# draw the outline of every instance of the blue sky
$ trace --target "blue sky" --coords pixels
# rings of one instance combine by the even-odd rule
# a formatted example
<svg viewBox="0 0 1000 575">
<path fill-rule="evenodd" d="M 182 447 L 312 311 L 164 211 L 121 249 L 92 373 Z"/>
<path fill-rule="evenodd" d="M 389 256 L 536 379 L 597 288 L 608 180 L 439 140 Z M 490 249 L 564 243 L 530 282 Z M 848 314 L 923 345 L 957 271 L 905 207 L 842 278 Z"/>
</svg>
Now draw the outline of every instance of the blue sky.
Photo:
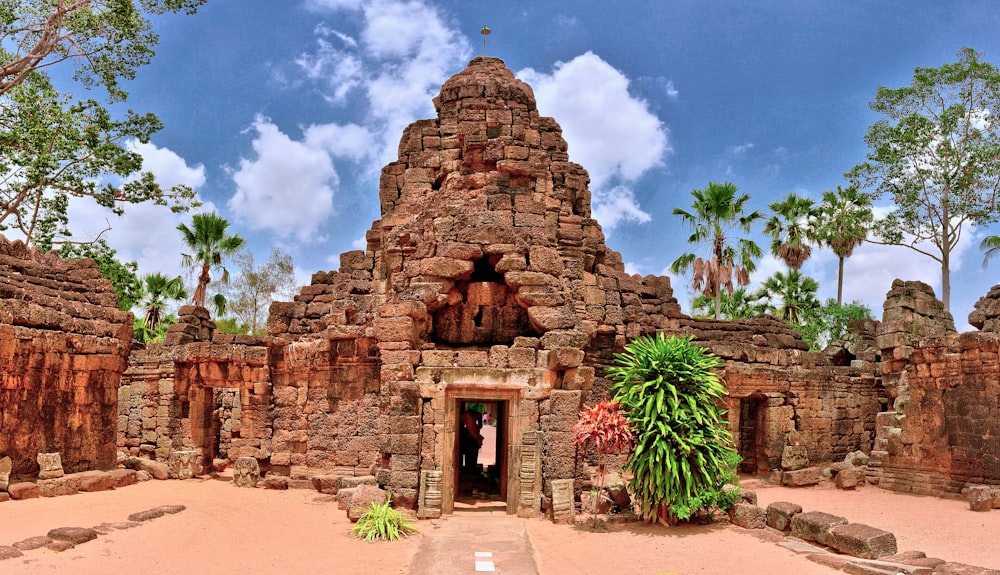
<svg viewBox="0 0 1000 575">
<path fill-rule="evenodd" d="M 714 2 L 679 0 L 669 2 L 417 0 L 211 0 L 194 16 L 165 16 L 155 21 L 161 40 L 155 60 L 129 86 L 129 107 L 156 113 L 167 126 L 140 150 L 162 182 L 192 184 L 205 204 L 230 220 L 262 259 L 275 244 L 292 254 L 304 284 L 313 271 L 338 268 L 340 252 L 357 248 L 378 213 L 378 172 L 395 157 L 402 128 L 415 119 L 434 117 L 431 101 L 444 81 L 484 51 L 479 28 L 490 25 L 487 51 L 533 86 L 541 113 L 555 118 L 563 127 L 571 158 L 590 171 L 595 212 L 613 249 L 621 252 L 630 272 L 660 274 L 686 249 L 686 231 L 671 210 L 690 205 L 690 191 L 713 181 L 730 181 L 752 197 L 751 206 L 760 210 L 793 191 L 818 200 L 823 191 L 845 184 L 843 173 L 865 157 L 864 131 L 878 117 L 867 107 L 879 86 L 908 86 L 914 69 L 956 61 L 956 52 L 965 45 L 985 52 L 984 60 L 1000 64 L 1000 11 L 991 1 Z M 941 293 L 938 263 L 904 248 L 865 245 L 846 263 L 844 299 L 866 302 L 878 316 L 893 277 L 924 280 Z M 140 272 L 179 272 L 181 245 L 175 226 L 184 219 L 152 206 L 138 206 L 120 220 L 109 216 L 113 229 L 106 236 L 123 257 L 140 261 Z M 996 282 L 997 268 L 983 270 L 977 240 L 985 233 L 1000 233 L 998 226 L 968 231 L 952 262 L 952 311 L 961 330 L 974 302 Z M 802 270 L 820 281 L 822 298 L 836 296 L 836 258 L 827 250 L 818 250 Z M 104 213 L 79 201 L 73 208 L 79 237 L 104 228 Z M 760 262 L 755 284 L 784 267 L 770 257 Z M 686 312 L 689 293 L 685 277 L 672 284 Z"/>
</svg>

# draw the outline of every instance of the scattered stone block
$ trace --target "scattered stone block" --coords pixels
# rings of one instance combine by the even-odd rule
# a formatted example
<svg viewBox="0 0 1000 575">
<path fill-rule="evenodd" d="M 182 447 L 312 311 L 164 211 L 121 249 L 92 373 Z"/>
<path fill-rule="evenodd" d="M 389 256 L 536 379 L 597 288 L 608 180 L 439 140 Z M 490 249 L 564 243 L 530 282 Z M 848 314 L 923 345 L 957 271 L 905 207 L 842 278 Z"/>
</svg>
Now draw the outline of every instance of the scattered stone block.
<svg viewBox="0 0 1000 575">
<path fill-rule="evenodd" d="M 139 482 L 138 472 L 132 469 L 115 469 L 108 472 L 108 474 L 114 481 L 114 486 L 117 488 L 123 487 L 135 484 Z"/>
<path fill-rule="evenodd" d="M 782 474 L 782 484 L 791 487 L 798 487 L 815 485 L 819 483 L 821 476 L 820 468 L 816 467 L 810 467 L 798 470 L 784 471 Z"/>
<path fill-rule="evenodd" d="M 10 496 L 7 492 L 3 491 L 0 491 L 0 503 L 2 503 L 10 500 Z"/>
<path fill-rule="evenodd" d="M 40 467 L 38 478 L 42 480 L 59 478 L 64 475 L 60 453 L 57 452 L 53 453 L 37 453 L 37 461 Z"/>
<path fill-rule="evenodd" d="M 782 452 L 781 466 L 784 471 L 793 471 L 802 469 L 808 466 L 809 462 L 808 455 L 808 448 L 804 445 L 786 445 Z"/>
<path fill-rule="evenodd" d="M 43 536 L 34 536 L 20 541 L 13 544 L 13 547 L 21 551 L 26 551 L 38 549 L 44 547 L 52 541 L 49 537 Z"/>
<path fill-rule="evenodd" d="M 1000 570 L 974 566 L 960 563 L 950 562 L 946 562 L 934 568 L 933 575 L 1000 575 Z"/>
<path fill-rule="evenodd" d="M 23 553 L 15 547 L 0 545 L 0 561 L 22 557 Z"/>
<path fill-rule="evenodd" d="M 15 500 L 21 500 L 25 499 L 36 498 L 40 496 L 40 488 L 36 483 L 26 482 L 20 482 L 18 483 L 10 484 L 8 487 L 8 492 L 11 498 Z"/>
<path fill-rule="evenodd" d="M 843 553 L 866 559 L 875 559 L 897 553 L 897 545 L 895 536 L 890 532 L 871 527 L 863 524 L 851 523 L 844 525 L 838 525 L 831 528 L 827 540 L 827 545 Z"/>
<path fill-rule="evenodd" d="M 238 487 L 250 488 L 255 487 L 260 478 L 260 468 L 257 459 L 253 457 L 244 456 L 237 459 L 234 466 L 233 481 L 234 485 Z"/>
<path fill-rule="evenodd" d="M 748 529 L 763 529 L 766 524 L 766 510 L 757 506 L 741 502 L 733 505 L 729 511 L 732 524 Z"/>
<path fill-rule="evenodd" d="M 113 476 L 106 472 L 100 471 L 89 471 L 77 474 L 78 480 L 79 491 L 86 492 L 93 492 L 109 490 L 114 488 L 117 482 Z"/>
<path fill-rule="evenodd" d="M 53 497 L 71 495 L 78 493 L 78 483 L 74 481 L 69 480 L 69 477 L 61 477 L 53 479 L 40 480 L 37 482 L 40 496 L 45 497 Z"/>
<path fill-rule="evenodd" d="M 90 541 L 97 538 L 98 534 L 96 530 L 90 528 L 72 527 L 63 527 L 50 530 L 46 535 L 54 541 L 64 541 L 76 545 Z"/>
<path fill-rule="evenodd" d="M 263 479 L 262 484 L 263 488 L 274 490 L 287 490 L 289 487 L 289 478 L 284 476 L 268 475 Z"/>
<path fill-rule="evenodd" d="M 773 502 L 766 507 L 766 524 L 771 527 L 780 531 L 790 531 L 792 518 L 796 515 L 802 512 L 802 507 L 797 504 L 789 502 Z"/>
<path fill-rule="evenodd" d="M 154 508 L 130 514 L 128 517 L 129 521 L 138 522 L 142 522 L 161 517 L 166 513 L 162 509 Z"/>
<path fill-rule="evenodd" d="M 165 514 L 176 514 L 186 510 L 186 506 L 182 505 L 162 505 L 154 509 L 161 511 Z"/>
<path fill-rule="evenodd" d="M 855 467 L 862 467 L 868 465 L 869 461 L 869 456 L 861 451 L 854 451 L 845 456 L 844 462 Z"/>
<path fill-rule="evenodd" d="M 12 461 L 9 456 L 0 457 L 0 492 L 6 492 L 9 484 L 9 480 L 12 469 Z"/>
<path fill-rule="evenodd" d="M 968 489 L 966 496 L 971 510 L 979 512 L 986 511 L 990 511 L 993 507 L 993 496 L 990 488 L 983 486 L 976 486 Z"/>
<path fill-rule="evenodd" d="M 354 488 L 363 485 L 373 486 L 377 485 L 376 477 L 372 475 L 365 475 L 363 476 L 346 476 L 341 478 L 340 488 L 345 489 Z"/>
<path fill-rule="evenodd" d="M 758 505 L 758 499 L 756 491 L 751 489 L 742 489 L 740 495 L 743 502 L 753 505 Z"/>
<path fill-rule="evenodd" d="M 170 470 L 168 466 L 161 462 L 152 460 L 145 458 L 130 458 L 126 463 L 126 467 L 140 471 L 144 471 L 150 475 L 153 479 L 162 480 L 170 479 Z"/>
<path fill-rule="evenodd" d="M 388 496 L 387 492 L 375 486 L 364 484 L 353 488 L 348 510 L 348 517 L 352 523 L 357 522 L 360 517 L 371 508 L 373 503 L 378 504 L 384 504 Z"/>
<path fill-rule="evenodd" d="M 618 473 L 606 473 L 605 488 L 609 498 L 612 500 L 619 510 L 628 510 L 632 509 L 632 501 L 626 484 Z"/>
<path fill-rule="evenodd" d="M 829 530 L 838 525 L 846 525 L 848 522 L 845 518 L 822 512 L 816 511 L 811 511 L 797 514 L 791 518 L 791 535 L 807 541 L 816 541 L 824 545 L 828 545 Z"/>
<path fill-rule="evenodd" d="M 341 488 L 335 496 L 338 503 L 338 509 L 343 510 L 349 510 L 353 496 L 353 494 L 356 488 Z"/>
<path fill-rule="evenodd" d="M 864 476 L 862 468 L 855 467 L 851 467 L 842 470 L 837 473 L 835 480 L 835 484 L 837 488 L 847 490 L 854 490 L 859 484 L 863 484 L 864 480 Z"/>
<path fill-rule="evenodd" d="M 319 493 L 335 495 L 340 487 L 342 476 L 338 475 L 318 475 L 312 477 L 312 485 Z"/>
<path fill-rule="evenodd" d="M 62 552 L 74 548 L 76 545 L 69 541 L 53 540 L 45 546 L 49 550 L 57 552 Z"/>
</svg>

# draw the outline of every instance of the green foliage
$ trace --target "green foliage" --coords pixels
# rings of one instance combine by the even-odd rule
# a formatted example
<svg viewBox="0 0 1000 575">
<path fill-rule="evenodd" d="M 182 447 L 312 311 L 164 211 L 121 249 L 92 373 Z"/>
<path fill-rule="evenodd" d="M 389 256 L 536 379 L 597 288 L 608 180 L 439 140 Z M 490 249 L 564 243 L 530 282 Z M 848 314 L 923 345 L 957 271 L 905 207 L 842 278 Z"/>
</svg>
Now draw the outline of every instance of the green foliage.
<svg viewBox="0 0 1000 575">
<path fill-rule="evenodd" d="M 205 0 L 141 0 L 142 10 L 131 0 L 56 2 L 48 0 L 1 1 L 0 6 L 0 175 L 0 231 L 17 230 L 30 245 L 50 246 L 69 236 L 67 210 L 69 197 L 88 197 L 121 215 L 126 204 L 150 201 L 180 211 L 196 204 L 193 191 L 184 185 L 163 191 L 150 172 L 142 172 L 142 157 L 130 147 L 134 141 L 145 143 L 163 126 L 155 116 L 126 110 L 117 116 L 93 99 L 77 99 L 56 90 L 42 69 L 70 59 L 78 63 L 77 77 L 85 86 L 102 85 L 112 101 L 126 99 L 118 80 L 134 78 L 135 69 L 149 61 L 156 38 L 143 14 L 192 9 Z"/>
<path fill-rule="evenodd" d="M 752 224 L 762 217 L 757 211 L 743 214 L 750 197 L 746 194 L 737 195 L 737 187 L 731 183 L 721 184 L 710 182 L 705 190 L 694 189 L 691 193 L 694 199 L 690 211 L 675 207 L 672 213 L 678 216 L 691 228 L 692 232 L 687 241 L 694 246 L 702 246 L 710 253 L 707 259 L 697 256 L 692 252 L 684 253 L 671 264 L 671 272 L 679 274 L 692 270 L 692 285 L 695 291 L 716 299 L 715 318 L 719 320 L 721 313 L 721 293 L 733 293 L 733 282 L 741 286 L 748 285 L 750 275 L 756 268 L 755 260 L 761 257 L 762 251 L 754 241 L 746 238 L 732 238 L 733 231 L 739 230 L 749 234 Z"/>
<path fill-rule="evenodd" d="M 750 319 L 766 312 L 766 306 L 760 302 L 760 294 L 748 292 L 746 288 L 742 287 L 734 290 L 731 294 L 721 293 L 721 319 L 732 320 Z M 698 295 L 692 302 L 692 316 L 697 317 L 712 317 L 715 309 L 715 300 L 704 295 Z"/>
<path fill-rule="evenodd" d="M 819 210 L 819 219 L 817 233 L 817 239 L 821 245 L 831 248 L 838 257 L 838 280 L 837 305 L 843 302 L 843 285 L 844 261 L 853 254 L 853 250 L 866 241 L 874 219 L 871 197 L 858 191 L 853 187 L 845 189 L 838 186 L 836 191 L 823 191 L 823 200 Z"/>
<path fill-rule="evenodd" d="M 123 311 L 129 311 L 142 298 L 142 286 L 136 274 L 138 264 L 134 261 L 124 262 L 117 259 L 115 250 L 110 247 L 102 238 L 93 243 L 81 244 L 64 243 L 58 251 L 60 256 L 67 259 L 91 258 L 95 261 L 103 276 L 111 282 L 118 300 L 118 308 Z"/>
<path fill-rule="evenodd" d="M 819 351 L 825 348 L 831 341 L 843 338 L 847 333 L 848 321 L 855 320 L 874 319 L 871 309 L 857 301 L 844 305 L 840 305 L 831 298 L 826 300 L 823 305 L 810 310 L 804 315 L 802 324 L 797 327 L 812 351 Z"/>
<path fill-rule="evenodd" d="M 233 259 L 238 269 L 228 284 L 223 284 L 220 288 L 227 297 L 226 309 L 251 333 L 261 335 L 266 332 L 266 323 L 269 307 L 273 301 L 290 300 L 294 296 L 295 284 L 294 267 L 291 256 L 276 247 L 272 252 L 268 261 L 258 265 L 251 251 L 244 250 L 234 255 Z"/>
<path fill-rule="evenodd" d="M 88 87 L 102 85 L 113 100 L 123 100 L 126 95 L 120 86 L 120 80 L 134 80 L 136 69 L 151 61 L 158 38 L 146 16 L 182 11 L 192 14 L 206 0 L 82 0 L 54 2 L 50 0 L 0 0 L 0 96 L 21 84 L 41 69 L 69 60 L 77 64 L 75 78 Z"/>
<path fill-rule="evenodd" d="M 178 322 L 178 318 L 173 315 L 169 315 L 162 318 L 155 328 L 148 327 L 143 317 L 137 317 L 134 319 L 133 332 L 133 339 L 147 345 L 151 343 L 157 343 L 162 342 L 168 327 Z"/>
<path fill-rule="evenodd" d="M 794 326 L 799 326 L 809 312 L 821 306 L 816 296 L 819 286 L 815 279 L 804 275 L 796 269 L 790 269 L 787 273 L 777 272 L 763 282 L 757 294 L 765 307 L 766 311 Z"/>
<path fill-rule="evenodd" d="M 724 419 L 725 411 L 719 406 L 727 392 L 714 370 L 724 366 L 718 358 L 692 342 L 691 338 L 666 337 L 661 333 L 654 337 L 640 337 L 627 344 L 624 353 L 615 355 L 615 365 L 608 369 L 615 400 L 621 404 L 636 437 L 636 443 L 626 469 L 634 473 L 630 486 L 640 505 L 642 517 L 648 521 L 686 519 L 705 502 L 720 500 L 721 495 L 711 493 L 720 490 L 738 457 L 733 448 L 731 434 Z"/>
<path fill-rule="evenodd" d="M 888 196 L 895 202 L 893 211 L 875 224 L 874 231 L 879 243 L 906 246 L 940 263 L 942 276 L 942 300 L 947 310 L 950 299 L 950 257 L 967 224 L 982 226 L 999 221 L 998 202 L 1000 195 L 1000 115 L 1000 73 L 994 65 L 979 60 L 979 53 L 964 47 L 958 54 L 958 61 L 935 68 L 915 68 L 911 85 L 894 89 L 881 86 L 869 107 L 885 117 L 869 127 L 864 138 L 870 149 L 866 161 L 854 167 L 846 176 L 859 189 L 870 189 L 874 198 Z"/>
<path fill-rule="evenodd" d="M 994 256 L 1000 253 L 1000 236 L 992 235 L 983 238 L 980 243 L 980 248 L 984 253 L 983 268 L 987 267 L 989 260 Z"/>
<path fill-rule="evenodd" d="M 418 532 L 412 518 L 398 510 L 391 507 L 391 492 L 383 504 L 372 502 L 370 509 L 363 514 L 351 529 L 352 536 L 370 542 L 381 540 L 388 541 L 394 541 Z"/>
<path fill-rule="evenodd" d="M 193 214 L 191 226 L 180 224 L 176 228 L 181 232 L 184 243 L 194 253 L 182 255 L 182 265 L 193 270 L 199 270 L 198 281 L 193 297 L 194 305 L 205 307 L 207 299 L 207 288 L 212 279 L 210 274 L 213 269 L 221 270 L 220 282 L 228 283 L 229 272 L 223 265 L 223 258 L 235 254 L 246 242 L 238 235 L 227 235 L 228 221 L 214 213 Z M 213 303 L 217 310 L 225 311 L 226 299 L 215 297 Z"/>
<path fill-rule="evenodd" d="M 229 318 L 227 317 L 214 320 L 216 325 L 216 331 L 227 334 L 240 335 L 264 335 L 260 333 L 254 333 L 250 331 L 248 326 L 239 322 L 236 318 Z"/>
<path fill-rule="evenodd" d="M 810 243 L 816 239 L 817 211 L 812 200 L 796 195 L 793 191 L 782 201 L 774 202 L 769 205 L 772 215 L 765 223 L 764 233 L 771 237 L 771 253 L 784 261 L 789 268 L 798 270 L 811 255 Z"/>
<path fill-rule="evenodd" d="M 145 310 L 144 324 L 152 333 L 157 334 L 163 320 L 163 313 L 168 303 L 185 299 L 187 296 L 181 276 L 170 278 L 161 273 L 157 272 L 143 276 L 140 297 L 142 306 Z"/>
</svg>

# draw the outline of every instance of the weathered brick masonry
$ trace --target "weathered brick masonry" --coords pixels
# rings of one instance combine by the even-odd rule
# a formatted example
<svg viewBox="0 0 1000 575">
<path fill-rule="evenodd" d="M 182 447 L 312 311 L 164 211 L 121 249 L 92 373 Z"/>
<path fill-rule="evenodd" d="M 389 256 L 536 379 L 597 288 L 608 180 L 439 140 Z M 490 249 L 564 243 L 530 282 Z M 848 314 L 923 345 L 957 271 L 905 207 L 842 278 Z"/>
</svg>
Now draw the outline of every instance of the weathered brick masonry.
<svg viewBox="0 0 1000 575">
<path fill-rule="evenodd" d="M 0 456 L 11 456 L 13 478 L 33 478 L 38 472 L 37 453 L 60 452 L 66 472 L 111 468 L 116 464 L 115 437 L 117 388 L 127 360 L 132 337 L 132 315 L 118 310 L 114 290 L 91 260 L 64 261 L 54 254 L 30 249 L 19 241 L 10 242 L 0 235 Z"/>
</svg>

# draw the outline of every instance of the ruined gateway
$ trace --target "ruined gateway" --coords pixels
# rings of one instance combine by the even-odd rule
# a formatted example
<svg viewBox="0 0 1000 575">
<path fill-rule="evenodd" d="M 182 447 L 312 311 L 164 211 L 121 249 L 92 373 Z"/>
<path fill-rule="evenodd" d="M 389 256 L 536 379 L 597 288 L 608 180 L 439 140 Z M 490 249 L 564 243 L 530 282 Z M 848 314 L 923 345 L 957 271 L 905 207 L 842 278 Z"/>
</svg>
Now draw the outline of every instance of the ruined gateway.
<svg viewBox="0 0 1000 575">
<path fill-rule="evenodd" d="M 299 482 L 317 476 L 373 477 L 397 499 L 427 518 L 450 512 L 462 494 L 458 463 L 461 408 L 470 402 L 484 406 L 496 423 L 494 488 L 510 513 L 533 517 L 550 509 L 554 480 L 573 480 L 578 493 L 590 476 L 585 454 L 576 448 L 571 430 L 582 406 L 608 391 L 603 371 L 630 338 L 659 331 L 692 336 L 724 360 L 730 422 L 744 461 L 742 470 L 793 483 L 856 450 L 872 454 L 868 480 L 899 490 L 953 494 L 969 481 L 1000 485 L 995 449 L 1000 426 L 995 392 L 970 434 L 950 422 L 937 431 L 941 410 L 923 400 L 925 387 L 947 387 L 925 364 L 940 349 L 975 350 L 980 371 L 965 378 L 984 394 L 999 385 L 996 333 L 955 334 L 949 318 L 923 284 L 898 282 L 885 306 L 890 321 L 868 325 L 854 341 L 823 354 L 809 353 L 796 332 L 772 317 L 730 323 L 693 319 L 681 314 L 667 277 L 626 275 L 620 255 L 606 247 L 600 225 L 592 219 L 587 171 L 571 161 L 557 122 L 538 114 L 532 92 L 496 59 L 481 57 L 446 82 L 434 102 L 438 117 L 410 124 L 401 137 L 398 160 L 383 168 L 378 196 L 382 215 L 367 234 L 367 250 L 342 253 L 339 271 L 319 272 L 293 301 L 272 304 L 266 338 L 217 334 L 205 309 L 185 307 L 163 344 L 130 351 L 120 342 L 132 323 L 104 309 L 114 325 L 99 337 L 117 350 L 92 377 L 77 376 L 78 386 L 101 390 L 102 401 L 77 402 L 96 427 L 76 426 L 75 443 L 105 445 L 96 456 L 56 433 L 32 434 L 22 418 L 41 417 L 45 429 L 57 429 L 68 416 L 59 410 L 23 407 L 28 391 L 72 377 L 85 346 L 64 345 L 50 367 L 36 367 L 39 344 L 64 326 L 28 321 L 15 302 L 35 288 L 11 282 L 0 296 L 0 328 L 14 331 L 0 342 L 0 453 L 12 456 L 16 475 L 31 476 L 37 451 L 61 451 L 68 470 L 111 467 L 116 408 L 118 451 L 167 460 L 176 452 L 197 451 L 205 466 L 217 458 L 256 457 L 265 473 Z M 17 262 L 31 260 L 13 248 L 0 251 L 0 265 L 21 266 L 25 278 L 42 271 Z M 94 298 L 103 303 L 111 287 L 93 281 Z M 908 408 L 923 414 L 917 429 L 901 414 Z M 795 464 L 783 459 L 791 447 L 803 447 Z M 116 406 L 107 400 L 121 374 Z M 67 401 L 58 393 L 43 402 Z"/>
</svg>

